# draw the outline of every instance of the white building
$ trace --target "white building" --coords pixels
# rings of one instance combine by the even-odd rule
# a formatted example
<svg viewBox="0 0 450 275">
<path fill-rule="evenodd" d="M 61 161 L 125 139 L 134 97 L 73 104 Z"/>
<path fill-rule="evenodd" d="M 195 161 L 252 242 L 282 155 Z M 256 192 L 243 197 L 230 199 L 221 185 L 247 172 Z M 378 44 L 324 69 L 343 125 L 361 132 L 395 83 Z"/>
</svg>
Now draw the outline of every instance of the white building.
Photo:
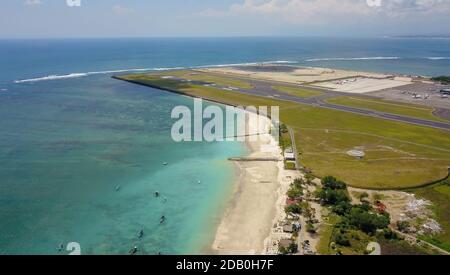
<svg viewBox="0 0 450 275">
<path fill-rule="evenodd" d="M 295 161 L 295 156 L 294 152 L 292 148 L 287 148 L 284 153 L 284 156 L 285 160 L 290 161 Z"/>
</svg>

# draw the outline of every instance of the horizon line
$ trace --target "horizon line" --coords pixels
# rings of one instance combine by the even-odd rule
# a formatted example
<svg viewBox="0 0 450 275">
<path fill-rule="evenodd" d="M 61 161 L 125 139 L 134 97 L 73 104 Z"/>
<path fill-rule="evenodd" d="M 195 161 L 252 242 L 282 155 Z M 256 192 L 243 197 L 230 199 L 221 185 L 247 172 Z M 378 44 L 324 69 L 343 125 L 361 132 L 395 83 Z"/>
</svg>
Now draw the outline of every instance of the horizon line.
<svg viewBox="0 0 450 275">
<path fill-rule="evenodd" d="M 60 40 L 83 39 L 187 39 L 191 38 L 195 39 L 210 38 L 450 38 L 450 34 L 445 35 L 443 34 L 418 34 L 414 35 L 410 34 L 401 34 L 397 35 L 353 35 L 355 36 L 347 35 L 234 35 L 212 36 L 205 35 L 193 36 L 173 35 L 175 36 L 75 36 L 59 37 L 55 36 L 45 37 L 31 37 L 33 36 L 25 37 L 0 37 L 0 40 Z"/>
</svg>

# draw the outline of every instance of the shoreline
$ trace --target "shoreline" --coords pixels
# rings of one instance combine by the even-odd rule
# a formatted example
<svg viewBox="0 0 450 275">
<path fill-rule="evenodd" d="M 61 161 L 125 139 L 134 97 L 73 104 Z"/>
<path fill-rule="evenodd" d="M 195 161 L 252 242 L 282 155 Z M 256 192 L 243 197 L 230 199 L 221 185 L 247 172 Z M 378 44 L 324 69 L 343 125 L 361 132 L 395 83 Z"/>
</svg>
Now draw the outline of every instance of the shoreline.
<svg viewBox="0 0 450 275">
<path fill-rule="evenodd" d="M 258 141 L 245 140 L 245 144 L 249 151 L 245 156 L 257 158 L 278 157 L 279 162 L 244 162 L 234 161 L 235 173 L 231 195 L 227 200 L 218 223 L 214 230 L 212 241 L 208 246 L 201 248 L 201 254 L 210 255 L 260 255 L 269 254 L 270 239 L 280 239 L 274 231 L 279 220 L 282 220 L 285 216 L 284 208 L 286 199 L 286 193 L 291 183 L 291 177 L 286 175 L 286 173 L 301 175 L 299 171 L 288 171 L 284 169 L 284 160 L 282 156 L 282 150 L 270 134 L 259 135 Z M 199 98 L 212 103 L 236 107 L 227 103 L 194 96 L 175 90 L 142 83 L 136 81 L 124 79 L 119 76 L 113 76 L 114 79 L 166 91 L 191 98 Z M 258 114 L 248 112 L 247 122 L 261 121 L 265 123 L 264 128 L 272 126 L 271 120 L 266 117 L 262 120 Z M 248 132 L 258 133 L 258 125 L 247 124 Z M 258 181 L 261 185 L 257 186 L 259 175 L 255 173 L 256 170 L 266 176 L 266 180 Z M 264 196 L 260 195 L 265 192 Z M 257 232 L 251 231 L 256 229 Z"/>
<path fill-rule="evenodd" d="M 227 202 L 220 222 L 215 232 L 215 236 L 209 252 L 216 255 L 229 255 L 233 254 L 244 255 L 258 255 L 263 253 L 264 249 L 264 240 L 269 234 L 272 221 L 275 214 L 275 203 L 277 199 L 277 195 L 278 184 L 277 177 L 279 172 L 278 166 L 271 162 L 243 162 L 233 161 L 236 168 L 236 176 L 231 196 Z M 260 136 L 255 141 L 247 139 L 245 143 L 249 151 L 246 157 L 280 157 L 281 151 L 273 138 L 268 133 Z M 247 132 L 252 133 L 257 132 L 258 127 L 257 123 L 247 123 Z M 255 118 L 259 117 L 257 114 L 247 113 L 248 118 L 247 122 L 256 122 Z M 269 120 L 264 120 L 264 129 L 272 124 Z"/>
<path fill-rule="evenodd" d="M 212 255 L 273 255 L 278 253 L 278 242 L 287 235 L 280 232 L 279 224 L 287 217 L 284 210 L 286 204 L 287 192 L 293 180 L 303 175 L 297 170 L 293 171 L 284 169 L 284 160 L 282 156 L 282 150 L 270 134 L 259 135 L 258 141 L 252 141 L 246 140 L 246 146 L 249 151 L 245 156 L 252 158 L 265 158 L 276 157 L 281 159 L 277 162 L 244 162 L 234 161 L 235 175 L 232 190 L 214 230 L 214 235 L 210 244 L 201 249 L 201 254 Z M 141 83 L 137 81 L 124 79 L 119 76 L 113 76 L 114 79 L 174 93 L 183 96 L 194 98 L 198 97 L 171 89 Z M 248 113 L 247 121 L 264 121 L 266 130 L 272 125 L 271 120 L 266 117 L 262 120 L 248 118 L 254 116 L 259 117 L 259 114 Z M 247 122 L 248 132 L 258 133 L 258 126 Z M 204 100 L 213 103 L 229 106 L 233 105 L 218 101 L 201 98 Z"/>
<path fill-rule="evenodd" d="M 236 176 L 232 193 L 225 207 L 222 218 L 216 229 L 214 241 L 206 253 L 217 255 L 256 255 L 273 254 L 270 250 L 271 241 L 274 227 L 284 214 L 284 204 L 286 200 L 286 192 L 291 182 L 287 177 L 286 173 L 295 174 L 299 171 L 285 171 L 282 156 L 282 152 L 278 144 L 270 134 L 264 134 L 256 141 L 246 141 L 246 146 L 250 149 L 246 157 L 267 158 L 279 158 L 279 162 L 269 161 L 247 161 L 243 162 L 233 161 L 236 168 Z M 264 118 L 265 127 L 270 127 L 271 123 L 270 119 Z M 249 124 L 250 132 L 257 129 L 257 125 Z M 259 115 L 250 113 L 248 117 Z"/>
</svg>

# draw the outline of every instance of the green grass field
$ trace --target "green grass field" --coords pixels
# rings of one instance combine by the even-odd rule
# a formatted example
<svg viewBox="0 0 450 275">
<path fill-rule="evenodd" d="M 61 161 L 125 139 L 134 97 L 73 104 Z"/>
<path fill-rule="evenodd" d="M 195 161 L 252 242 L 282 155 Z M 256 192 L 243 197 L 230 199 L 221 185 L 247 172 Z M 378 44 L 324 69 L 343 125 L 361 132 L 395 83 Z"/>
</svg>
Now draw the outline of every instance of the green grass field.
<svg viewBox="0 0 450 275">
<path fill-rule="evenodd" d="M 434 121 L 449 122 L 449 121 L 443 118 L 440 118 L 434 115 L 433 114 L 434 109 L 430 107 L 417 105 L 394 102 L 382 100 L 374 99 L 360 98 L 358 97 L 344 96 L 332 98 L 327 100 L 328 103 L 352 107 L 367 109 L 377 111 L 418 118 Z"/>
<path fill-rule="evenodd" d="M 328 213 L 324 218 L 327 219 L 321 224 L 320 235 L 320 239 L 318 243 L 316 248 L 317 252 L 321 255 L 335 255 L 337 251 L 334 251 L 330 246 L 330 244 L 332 240 L 334 227 L 336 223 L 338 223 L 340 219 L 337 215 L 332 213 Z"/>
<path fill-rule="evenodd" d="M 450 162 L 450 136 L 448 131 L 385 120 L 344 112 L 273 99 L 242 94 L 210 87 L 191 85 L 172 80 L 162 79 L 156 75 L 128 75 L 121 78 L 146 85 L 150 85 L 172 90 L 194 97 L 198 97 L 235 106 L 280 106 L 281 121 L 290 126 L 294 131 L 298 151 L 301 153 L 300 162 L 320 177 L 332 175 L 343 180 L 354 187 L 377 189 L 397 189 L 421 186 L 427 183 L 439 180 L 447 176 Z M 365 159 L 358 160 L 347 155 L 347 151 L 357 147 L 363 148 L 367 155 Z"/>
<path fill-rule="evenodd" d="M 284 93 L 302 98 L 308 98 L 316 96 L 319 96 L 323 94 L 322 92 L 316 90 L 312 90 L 301 88 L 292 87 L 280 86 L 273 86 L 272 88 L 281 92 Z"/>
<path fill-rule="evenodd" d="M 239 80 L 234 79 L 229 77 L 223 77 L 198 71 L 182 70 L 178 71 L 170 71 L 159 73 L 156 75 L 172 76 L 197 81 L 201 81 L 214 83 L 221 86 L 230 86 L 243 89 L 251 89 L 252 87 L 250 83 L 245 81 Z"/>
<path fill-rule="evenodd" d="M 449 252 L 450 252 L 450 179 L 449 179 L 439 184 L 432 186 L 422 188 L 411 191 L 419 197 L 424 198 L 428 200 L 433 202 L 432 210 L 433 210 L 436 219 L 442 227 L 444 231 L 442 234 L 431 236 L 422 236 L 421 239 L 433 244 Z"/>
<path fill-rule="evenodd" d="M 440 77 L 436 77 L 432 78 L 433 81 L 437 81 L 442 83 L 443 84 L 450 84 L 450 76 L 438 76 Z"/>
</svg>

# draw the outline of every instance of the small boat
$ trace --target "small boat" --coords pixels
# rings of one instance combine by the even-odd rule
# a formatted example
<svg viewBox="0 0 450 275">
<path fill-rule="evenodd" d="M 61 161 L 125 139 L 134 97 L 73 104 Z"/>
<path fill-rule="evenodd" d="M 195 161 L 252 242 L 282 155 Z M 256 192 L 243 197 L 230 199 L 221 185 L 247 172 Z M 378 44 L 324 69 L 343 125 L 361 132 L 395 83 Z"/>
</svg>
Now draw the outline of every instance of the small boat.
<svg viewBox="0 0 450 275">
<path fill-rule="evenodd" d="M 200 180 L 196 183 L 201 184 L 201 181 Z"/>
<path fill-rule="evenodd" d="M 138 234 L 138 238 L 141 239 L 142 239 L 144 235 L 144 231 L 142 230 L 140 230 Z"/>
<path fill-rule="evenodd" d="M 115 187 L 115 191 L 117 192 L 120 191 L 121 187 L 120 185 L 119 185 Z"/>
<path fill-rule="evenodd" d="M 58 252 L 62 252 L 64 249 L 64 245 L 65 244 L 61 243 L 58 248 L 58 250 L 57 248 Z"/>
<path fill-rule="evenodd" d="M 155 197 L 159 197 L 160 195 L 159 191 L 156 191 L 154 194 Z"/>
<path fill-rule="evenodd" d="M 166 166 L 169 164 L 166 162 L 164 162 L 163 165 Z"/>
<path fill-rule="evenodd" d="M 131 255 L 135 255 L 138 251 L 138 250 L 137 246 L 135 246 L 130 250 L 129 254 Z"/>
<path fill-rule="evenodd" d="M 165 223 L 166 219 L 165 215 L 164 217 L 163 215 L 160 220 L 160 224 L 161 224 Z"/>
</svg>

